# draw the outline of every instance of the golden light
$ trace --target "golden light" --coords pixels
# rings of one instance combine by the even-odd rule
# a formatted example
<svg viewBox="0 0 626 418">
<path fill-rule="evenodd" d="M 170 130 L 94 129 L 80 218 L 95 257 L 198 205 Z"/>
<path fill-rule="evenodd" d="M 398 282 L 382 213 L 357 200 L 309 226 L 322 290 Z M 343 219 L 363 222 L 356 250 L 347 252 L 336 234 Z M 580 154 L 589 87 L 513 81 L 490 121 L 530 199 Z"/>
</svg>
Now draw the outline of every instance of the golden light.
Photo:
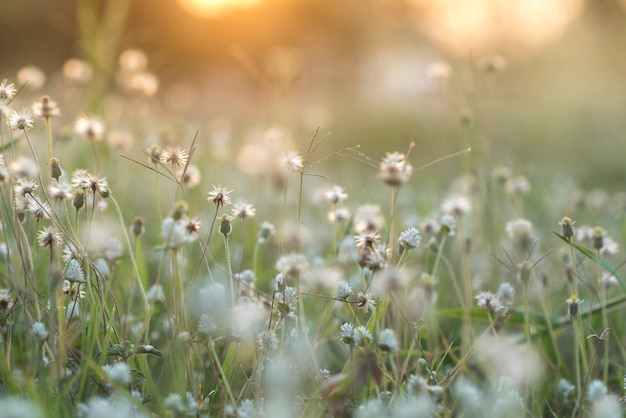
<svg viewBox="0 0 626 418">
<path fill-rule="evenodd" d="M 537 48 L 558 40 L 565 32 L 568 27 L 580 14 L 583 8 L 583 0 L 442 0 L 435 1 L 421 0 L 409 0 L 415 12 L 415 24 L 420 29 L 447 49 L 460 54 L 466 54 L 470 51 L 481 53 L 507 47 L 513 47 L 520 50 Z"/>
<path fill-rule="evenodd" d="M 206 18 L 212 18 L 222 16 L 235 10 L 254 6 L 261 2 L 261 0 L 178 0 L 183 9 L 194 16 Z"/>
</svg>

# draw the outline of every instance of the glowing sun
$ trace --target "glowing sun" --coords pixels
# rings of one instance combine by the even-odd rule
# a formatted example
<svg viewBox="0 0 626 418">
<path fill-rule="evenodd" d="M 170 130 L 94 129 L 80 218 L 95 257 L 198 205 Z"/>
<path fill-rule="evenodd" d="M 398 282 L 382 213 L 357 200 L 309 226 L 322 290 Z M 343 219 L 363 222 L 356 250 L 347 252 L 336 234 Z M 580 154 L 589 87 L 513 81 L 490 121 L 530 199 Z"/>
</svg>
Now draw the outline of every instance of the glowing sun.
<svg viewBox="0 0 626 418">
<path fill-rule="evenodd" d="M 234 10 L 244 8 L 251 7 L 259 3 L 262 0 L 178 0 L 182 8 L 190 14 L 200 17 L 216 17 L 224 15 Z"/>
</svg>

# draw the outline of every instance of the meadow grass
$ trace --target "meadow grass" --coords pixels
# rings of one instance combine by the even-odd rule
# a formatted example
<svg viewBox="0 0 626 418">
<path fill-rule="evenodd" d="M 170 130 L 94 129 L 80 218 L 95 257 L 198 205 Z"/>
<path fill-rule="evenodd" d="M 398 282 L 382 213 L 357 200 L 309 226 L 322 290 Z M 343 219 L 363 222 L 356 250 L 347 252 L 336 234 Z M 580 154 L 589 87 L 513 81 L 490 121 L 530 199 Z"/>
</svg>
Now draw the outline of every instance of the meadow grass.
<svg viewBox="0 0 626 418">
<path fill-rule="evenodd" d="M 0 249 L 0 416 L 62 417 L 207 416 L 384 416 L 411 417 L 621 416 L 624 385 L 623 310 L 626 284 L 620 275 L 619 242 L 623 236 L 625 195 L 597 190 L 583 194 L 559 180 L 532 178 L 500 165 L 491 153 L 490 135 L 474 133 L 494 120 L 472 125 L 472 112 L 464 107 L 460 122 L 466 131 L 458 149 L 425 162 L 412 141 L 378 158 L 369 157 L 368 144 L 337 144 L 322 129 L 312 132 L 287 126 L 251 126 L 247 141 L 231 140 L 225 154 L 219 153 L 212 134 L 185 122 L 155 137 L 151 125 L 165 117 L 146 90 L 135 91 L 138 74 L 126 74 L 117 81 L 127 87 L 124 98 L 111 94 L 109 108 L 98 115 L 83 113 L 89 87 L 67 77 L 40 99 L 26 87 L 5 79 L 0 86 L 0 203 L 2 207 Z M 424 178 L 442 167 L 461 176 L 440 175 L 425 188 Z"/>
</svg>

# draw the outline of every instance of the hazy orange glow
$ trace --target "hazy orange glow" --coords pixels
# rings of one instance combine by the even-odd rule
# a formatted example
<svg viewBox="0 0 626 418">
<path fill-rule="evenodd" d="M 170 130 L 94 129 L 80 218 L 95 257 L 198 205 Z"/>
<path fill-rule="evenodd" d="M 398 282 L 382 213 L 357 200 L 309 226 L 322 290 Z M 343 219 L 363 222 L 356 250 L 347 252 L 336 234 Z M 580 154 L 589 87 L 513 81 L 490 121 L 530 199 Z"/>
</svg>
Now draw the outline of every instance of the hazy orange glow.
<svg viewBox="0 0 626 418">
<path fill-rule="evenodd" d="M 183 9 L 189 13 L 199 17 L 217 17 L 228 13 L 236 9 L 250 7 L 260 3 L 261 0 L 178 0 Z"/>
<path fill-rule="evenodd" d="M 554 41 L 561 37 L 571 22 L 579 16 L 583 7 L 583 0 L 440 0 L 436 1 L 420 0 L 411 0 L 416 10 L 416 24 L 430 36 L 452 51 L 465 54 L 469 51 L 493 50 L 505 47 L 536 48 Z"/>
</svg>

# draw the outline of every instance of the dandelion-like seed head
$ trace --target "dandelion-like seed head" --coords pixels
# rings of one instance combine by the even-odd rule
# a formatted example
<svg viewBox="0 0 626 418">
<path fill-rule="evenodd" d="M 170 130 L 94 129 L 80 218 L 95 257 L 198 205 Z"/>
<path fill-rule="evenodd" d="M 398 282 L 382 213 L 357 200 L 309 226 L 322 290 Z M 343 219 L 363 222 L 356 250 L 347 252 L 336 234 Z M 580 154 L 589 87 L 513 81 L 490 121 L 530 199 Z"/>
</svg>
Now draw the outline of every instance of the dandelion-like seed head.
<svg viewBox="0 0 626 418">
<path fill-rule="evenodd" d="M 261 244 L 266 242 L 269 237 L 270 236 L 275 234 L 275 228 L 273 224 L 263 221 L 260 226 L 258 242 Z"/>
<path fill-rule="evenodd" d="M 343 202 L 348 196 L 342 186 L 334 185 L 324 192 L 324 198 L 332 204 L 337 204 Z"/>
<path fill-rule="evenodd" d="M 57 232 L 51 227 L 47 227 L 38 233 L 37 240 L 40 246 L 52 248 L 56 246 L 61 244 L 63 241 L 61 233 Z"/>
<path fill-rule="evenodd" d="M 278 164 L 280 169 L 286 172 L 301 172 L 304 162 L 303 158 L 295 151 L 291 151 L 286 153 L 281 154 L 278 160 Z"/>
<path fill-rule="evenodd" d="M 390 186 L 401 186 L 408 181 L 412 173 L 412 166 L 406 159 L 406 155 L 398 152 L 394 152 L 392 153 L 387 153 L 385 157 L 382 160 L 379 166 L 379 178 L 386 184 Z"/>
<path fill-rule="evenodd" d="M 98 141 L 103 139 L 104 134 L 105 130 L 105 126 L 104 121 L 100 118 L 96 116 L 80 115 L 74 123 L 74 132 L 79 135 L 93 141 Z"/>
<path fill-rule="evenodd" d="M 14 191 L 16 198 L 24 198 L 31 195 L 38 187 L 37 183 L 34 180 L 26 178 L 21 178 L 16 180 L 14 187 Z"/>
<path fill-rule="evenodd" d="M 360 291 L 357 296 L 357 307 L 361 309 L 366 313 L 372 310 L 376 307 L 376 303 L 374 299 L 374 293 L 369 291 L 364 293 Z"/>
<path fill-rule="evenodd" d="M 186 170 L 178 172 L 178 179 L 184 187 L 188 188 L 192 188 L 196 186 L 200 183 L 201 179 L 201 175 L 200 171 L 197 166 L 193 165 L 188 165 Z"/>
<path fill-rule="evenodd" d="M 619 244 L 609 236 L 605 236 L 603 240 L 603 244 L 601 248 L 599 249 L 601 256 L 606 257 L 612 256 L 615 255 L 619 252 Z"/>
<path fill-rule="evenodd" d="M 3 80 L 0 84 L 0 100 L 1 100 L 5 102 L 11 100 L 14 96 L 16 92 L 16 89 L 14 83 L 8 83 L 8 79 L 3 79 Z"/>
<path fill-rule="evenodd" d="M 488 291 L 481 291 L 476 297 L 478 307 L 487 311 L 492 314 L 496 314 L 499 311 L 503 309 L 502 304 L 498 296 Z"/>
<path fill-rule="evenodd" d="M 449 197 L 442 202 L 441 207 L 441 211 L 449 215 L 459 217 L 467 215 L 471 211 L 472 207 L 470 200 L 466 196 L 460 195 L 455 195 Z"/>
<path fill-rule="evenodd" d="M 420 223 L 419 228 L 425 235 L 430 235 L 430 236 L 438 234 L 441 228 L 441 224 L 436 219 L 430 218 L 426 218 Z"/>
<path fill-rule="evenodd" d="M 219 186 L 212 186 L 213 188 L 208 194 L 207 201 L 212 202 L 217 206 L 221 206 L 222 207 L 230 205 L 232 201 L 229 195 L 233 190 L 227 186 L 223 186 L 217 185 Z"/>
<path fill-rule="evenodd" d="M 356 233 L 371 232 L 377 232 L 381 230 L 384 223 L 384 219 L 380 212 L 380 207 L 377 205 L 371 204 L 367 204 L 359 207 L 356 212 L 354 218 L 354 230 Z"/>
<path fill-rule="evenodd" d="M 349 209 L 345 207 L 338 207 L 328 213 L 328 219 L 330 223 L 339 223 L 348 221 L 351 217 L 351 213 Z"/>
<path fill-rule="evenodd" d="M 507 222 L 505 226 L 505 230 L 507 234 L 514 242 L 514 243 L 522 248 L 528 248 L 531 242 L 532 224 L 531 222 L 522 218 Z"/>
<path fill-rule="evenodd" d="M 506 193 L 512 196 L 520 196 L 527 195 L 530 191 L 530 184 L 527 178 L 523 176 L 519 175 L 510 178 L 507 180 L 504 186 Z"/>
<path fill-rule="evenodd" d="M 252 204 L 245 202 L 239 202 L 234 204 L 232 211 L 233 217 L 244 220 L 250 218 L 254 217 L 256 213 L 256 210 Z"/>
<path fill-rule="evenodd" d="M 276 334 L 273 330 L 264 330 L 259 333 L 257 340 L 260 349 L 265 352 L 272 351 L 278 347 L 279 341 Z"/>
<path fill-rule="evenodd" d="M 50 219 L 50 217 L 52 212 L 51 208 L 49 204 L 45 202 L 39 202 L 36 198 L 30 199 L 31 204 L 28 205 L 28 210 L 38 222 L 44 219 Z"/>
<path fill-rule="evenodd" d="M 73 172 L 70 181 L 71 185 L 74 190 L 81 190 L 93 193 L 98 193 L 105 198 L 108 194 L 108 182 L 106 177 L 95 175 L 83 169 L 78 169 Z"/>
<path fill-rule="evenodd" d="M 35 91 L 41 89 L 44 85 L 46 81 L 46 75 L 39 67 L 31 65 L 26 66 L 22 67 L 18 70 L 17 78 L 18 84 L 22 85 L 26 85 L 30 90 Z"/>
<path fill-rule="evenodd" d="M 281 256 L 277 261 L 275 265 L 276 270 L 284 274 L 288 278 L 294 278 L 299 276 L 303 271 L 309 267 L 309 264 L 306 258 L 303 254 L 295 253 L 285 255 Z"/>
<path fill-rule="evenodd" d="M 389 248 L 384 244 L 379 244 L 370 249 L 366 249 L 360 250 L 359 255 L 358 262 L 361 266 L 366 267 L 373 272 L 379 271 L 385 267 L 389 254 Z"/>
<path fill-rule="evenodd" d="M 161 163 L 165 165 L 174 170 L 178 170 L 184 168 L 187 163 L 189 158 L 188 153 L 185 149 L 178 147 L 167 146 L 160 154 L 159 159 Z"/>
<path fill-rule="evenodd" d="M 43 96 L 32 105 L 32 111 L 35 117 L 40 117 L 48 119 L 50 118 L 60 116 L 61 112 L 56 101 L 53 101 L 48 95 Z"/>
<path fill-rule="evenodd" d="M 34 118 L 30 111 L 24 108 L 19 112 L 15 111 L 11 111 L 8 117 L 8 124 L 12 130 L 24 130 L 32 128 L 34 123 Z"/>
<path fill-rule="evenodd" d="M 383 294 L 393 290 L 405 289 L 408 283 L 409 278 L 405 271 L 393 266 L 388 266 L 380 271 L 373 280 L 372 285 L 372 289 L 378 293 Z"/>
<path fill-rule="evenodd" d="M 377 232 L 362 232 L 354 237 L 355 243 L 357 247 L 360 251 L 372 251 L 381 241 L 381 235 Z"/>
<path fill-rule="evenodd" d="M 72 82 L 79 84 L 84 84 L 88 83 L 91 79 L 93 74 L 93 70 L 90 64 L 85 61 L 78 59 L 74 58 L 70 58 L 64 63 L 63 68 L 63 74 L 66 79 Z"/>
<path fill-rule="evenodd" d="M 185 228 L 186 233 L 191 236 L 197 236 L 200 230 L 202 224 L 201 220 L 200 220 L 196 218 L 188 218 L 184 217 L 183 220 Z"/>
<path fill-rule="evenodd" d="M 0 289 L 0 313 L 5 314 L 11 310 L 13 308 L 15 301 L 10 290 L 5 288 L 6 289 Z"/>
</svg>

